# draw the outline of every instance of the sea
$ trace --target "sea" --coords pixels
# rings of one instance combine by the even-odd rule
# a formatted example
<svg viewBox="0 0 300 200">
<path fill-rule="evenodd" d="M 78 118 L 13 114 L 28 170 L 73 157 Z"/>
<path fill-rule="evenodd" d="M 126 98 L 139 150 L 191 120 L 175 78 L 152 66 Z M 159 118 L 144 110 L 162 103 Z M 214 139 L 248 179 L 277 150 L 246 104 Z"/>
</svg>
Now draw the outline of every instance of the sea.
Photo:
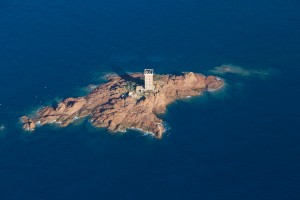
<svg viewBox="0 0 300 200">
<path fill-rule="evenodd" d="M 300 47 L 300 0 L 254 0 L 250 1 L 236 0 L 136 0 L 0 0 L 0 196 L 0 200 L 66 200 L 123 199 L 154 200 L 162 199 L 237 200 L 300 200 L 300 195 Z M 78 97 L 88 94 L 90 85 L 98 85 L 106 81 L 102 77 L 117 70 L 125 72 L 142 72 L 146 68 L 153 68 L 155 73 L 168 74 L 192 71 L 209 75 L 214 68 L 223 65 L 234 66 L 248 73 L 222 73 L 216 74 L 226 81 L 225 87 L 218 91 L 205 93 L 200 96 L 179 100 L 168 106 L 167 112 L 159 117 L 164 120 L 167 130 L 161 139 L 155 139 L 151 135 L 132 130 L 119 134 L 111 133 L 105 129 L 94 128 L 87 119 L 82 119 L 65 128 L 49 125 L 37 129 L 33 132 L 24 132 L 18 118 L 24 115 L 31 115 L 41 107 L 56 104 L 66 97 Z"/>
</svg>

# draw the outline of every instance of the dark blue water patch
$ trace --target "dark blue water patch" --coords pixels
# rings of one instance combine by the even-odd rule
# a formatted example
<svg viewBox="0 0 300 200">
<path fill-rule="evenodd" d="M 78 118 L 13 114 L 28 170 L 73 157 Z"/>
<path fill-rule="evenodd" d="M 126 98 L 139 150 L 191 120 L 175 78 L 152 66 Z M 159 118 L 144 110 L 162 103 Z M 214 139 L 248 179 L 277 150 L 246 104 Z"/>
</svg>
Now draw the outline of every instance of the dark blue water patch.
<svg viewBox="0 0 300 200">
<path fill-rule="evenodd" d="M 0 3 L 0 24 L 2 28 L 0 34 L 0 123 L 7 127 L 0 134 L 0 199 L 7 199 L 214 199 L 299 199 L 299 120 L 299 67 L 300 55 L 299 24 L 299 1 L 264 0 L 247 2 L 235 0 L 225 1 L 185 1 L 181 0 L 147 1 L 96 0 L 87 2 L 77 1 L 4 1 Z M 217 93 L 206 93 L 199 97 L 177 101 L 169 106 L 167 113 L 161 116 L 170 128 L 161 141 L 132 130 L 122 134 L 112 134 L 104 129 L 98 129 L 85 122 L 64 128 L 52 126 L 41 127 L 32 133 L 23 132 L 18 121 L 19 117 L 55 100 L 84 94 L 77 90 L 92 84 L 99 84 L 103 81 L 100 77 L 117 66 L 128 72 L 142 71 L 146 67 L 154 68 L 156 73 L 191 71 L 205 73 L 212 68 L 223 64 L 231 64 L 250 69 L 277 69 L 279 73 L 264 80 L 257 77 L 243 77 L 232 75 L 224 75 L 227 85 L 223 90 Z"/>
</svg>

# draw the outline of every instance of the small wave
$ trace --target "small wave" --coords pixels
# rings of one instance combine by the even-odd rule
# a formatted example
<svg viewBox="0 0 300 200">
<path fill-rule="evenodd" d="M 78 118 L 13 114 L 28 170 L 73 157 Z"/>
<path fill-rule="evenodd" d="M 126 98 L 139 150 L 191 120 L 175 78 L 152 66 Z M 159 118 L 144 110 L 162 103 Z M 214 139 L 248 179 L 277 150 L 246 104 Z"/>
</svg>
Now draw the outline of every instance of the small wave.
<svg viewBox="0 0 300 200">
<path fill-rule="evenodd" d="M 142 133 L 142 136 L 149 136 L 154 137 L 154 134 L 150 132 L 145 131 L 139 128 L 131 127 L 127 129 L 132 130 Z"/>
<path fill-rule="evenodd" d="M 163 125 L 165 129 L 166 134 L 168 132 L 170 132 L 171 128 L 171 127 L 168 123 L 164 122 L 163 121 Z"/>
<path fill-rule="evenodd" d="M 98 85 L 92 84 L 87 85 L 89 86 L 81 87 L 77 87 L 73 90 L 75 91 L 74 94 L 76 96 L 85 96 L 92 92 L 92 91 L 98 87 Z"/>
<path fill-rule="evenodd" d="M 5 126 L 3 125 L 4 124 L 0 125 L 0 131 L 4 131 L 5 130 Z"/>
</svg>

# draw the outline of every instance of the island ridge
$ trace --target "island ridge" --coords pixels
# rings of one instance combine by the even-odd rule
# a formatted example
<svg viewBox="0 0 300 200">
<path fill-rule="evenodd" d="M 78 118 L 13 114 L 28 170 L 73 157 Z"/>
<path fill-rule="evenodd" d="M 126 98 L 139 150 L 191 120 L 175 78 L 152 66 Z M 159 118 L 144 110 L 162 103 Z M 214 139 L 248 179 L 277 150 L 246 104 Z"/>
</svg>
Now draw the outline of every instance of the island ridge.
<svg viewBox="0 0 300 200">
<path fill-rule="evenodd" d="M 79 118 L 89 117 L 91 123 L 97 127 L 104 127 L 113 132 L 124 132 L 128 129 L 135 129 L 152 134 L 157 138 L 161 138 L 165 130 L 162 119 L 158 118 L 157 114 L 165 113 L 167 105 L 178 99 L 199 95 L 205 91 L 212 91 L 221 88 L 224 84 L 223 79 L 215 76 L 206 76 L 196 73 L 191 72 L 178 75 L 153 75 L 153 90 L 146 90 L 138 84 L 144 83 L 144 74 L 140 73 L 136 73 L 124 75 L 111 75 L 107 76 L 107 83 L 98 86 L 87 96 L 75 98 L 68 98 L 64 100 L 56 106 L 48 106 L 42 108 L 30 117 L 26 116 L 20 117 L 23 124 L 23 130 L 32 131 L 38 126 L 54 123 L 62 127 L 67 126 Z"/>
</svg>

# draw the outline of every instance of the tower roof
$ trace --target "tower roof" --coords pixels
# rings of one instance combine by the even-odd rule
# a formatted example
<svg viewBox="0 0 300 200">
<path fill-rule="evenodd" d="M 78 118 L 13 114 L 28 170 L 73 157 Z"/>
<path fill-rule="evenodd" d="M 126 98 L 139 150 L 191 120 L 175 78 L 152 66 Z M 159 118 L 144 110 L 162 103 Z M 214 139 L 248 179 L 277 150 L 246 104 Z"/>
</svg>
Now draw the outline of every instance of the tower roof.
<svg viewBox="0 0 300 200">
<path fill-rule="evenodd" d="M 144 72 L 144 74 L 153 74 L 154 70 L 152 69 L 145 69 Z"/>
</svg>

